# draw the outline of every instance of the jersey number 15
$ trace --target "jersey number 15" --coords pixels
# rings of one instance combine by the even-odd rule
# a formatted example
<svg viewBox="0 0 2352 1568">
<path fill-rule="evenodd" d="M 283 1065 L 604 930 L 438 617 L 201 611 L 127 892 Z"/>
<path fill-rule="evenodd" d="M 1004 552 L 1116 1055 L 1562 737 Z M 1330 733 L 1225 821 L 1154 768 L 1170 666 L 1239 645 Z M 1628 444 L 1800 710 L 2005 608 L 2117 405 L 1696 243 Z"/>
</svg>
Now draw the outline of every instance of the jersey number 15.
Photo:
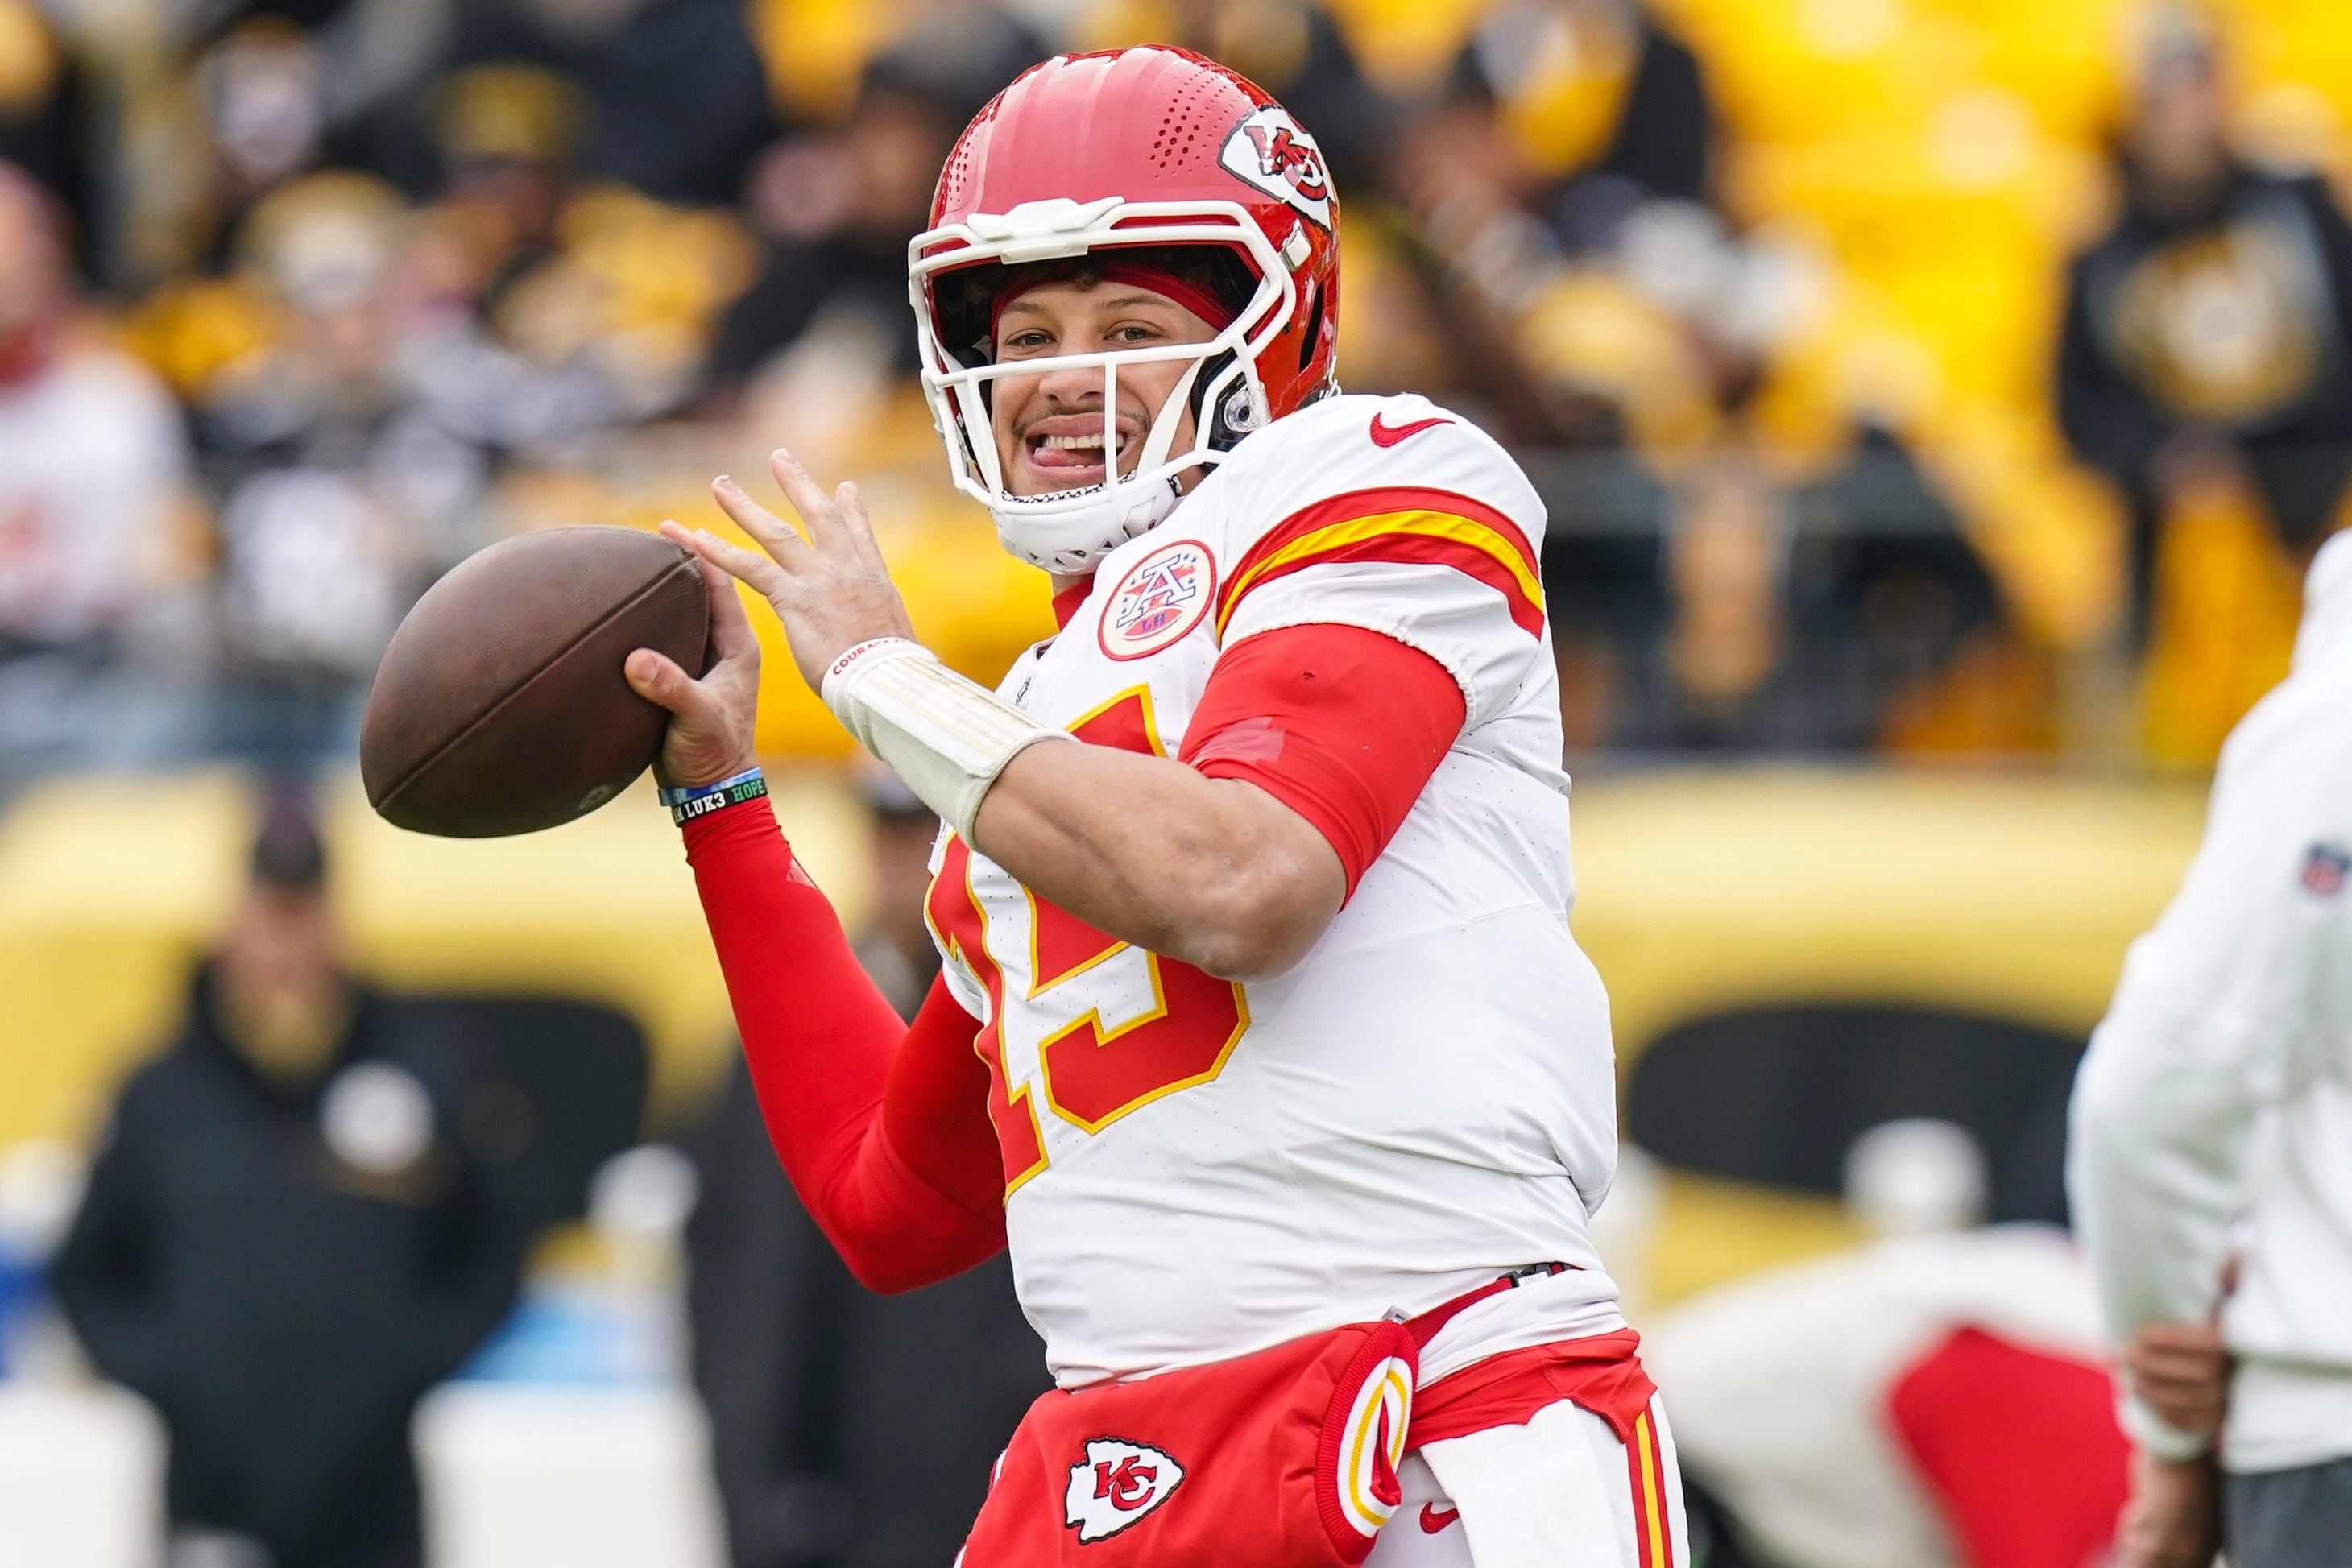
<svg viewBox="0 0 2352 1568">
<path fill-rule="evenodd" d="M 990 940 L 1021 942 L 1031 958 L 1027 1002 L 1051 1020 L 1038 1049 L 1042 1095 L 1054 1115 L 1090 1134 L 1153 1100 L 1215 1079 L 1249 1023 L 1244 988 L 1184 963 L 1139 952 L 1151 1002 L 1114 1026 L 1064 983 L 1135 949 L 1024 890 L 1022 905 L 1010 917 L 1027 924 L 1026 933 L 1011 933 L 991 921 L 972 886 L 970 850 L 951 836 L 928 896 L 926 911 L 938 936 L 978 980 L 986 994 L 989 1016 L 973 1046 L 990 1069 L 990 1113 L 998 1136 L 1008 1195 L 1048 1164 L 1030 1083 L 1013 1088 L 1005 1069 L 1003 1032 L 1007 1009 L 1005 971 L 989 953 Z M 1083 741 L 1165 756 L 1153 723 L 1148 690 L 1124 693 L 1070 728 Z"/>
</svg>

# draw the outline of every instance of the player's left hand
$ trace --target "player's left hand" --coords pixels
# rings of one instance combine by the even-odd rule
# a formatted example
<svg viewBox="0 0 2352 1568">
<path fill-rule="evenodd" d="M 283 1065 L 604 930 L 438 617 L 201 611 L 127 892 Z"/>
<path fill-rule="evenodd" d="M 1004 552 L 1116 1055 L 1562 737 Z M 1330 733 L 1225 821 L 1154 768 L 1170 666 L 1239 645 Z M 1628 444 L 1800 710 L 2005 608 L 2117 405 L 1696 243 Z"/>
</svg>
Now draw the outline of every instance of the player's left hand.
<svg viewBox="0 0 2352 1568">
<path fill-rule="evenodd" d="M 914 637 L 911 624 L 873 536 L 862 497 L 854 484 L 845 482 L 829 496 L 787 450 L 779 448 L 770 455 L 772 475 L 806 527 L 806 537 L 752 499 L 731 477 L 721 476 L 712 483 L 717 504 L 761 547 L 754 552 L 699 529 L 687 541 L 704 560 L 749 585 L 769 601 L 782 622 L 796 664 L 813 689 L 820 688 L 824 673 L 836 657 L 856 644 L 882 636 Z"/>
<path fill-rule="evenodd" d="M 2231 1364 L 2215 1323 L 2147 1325 L 2124 1346 L 2122 1358 L 2134 1394 L 2172 1428 L 2210 1437 L 2218 1432 L 2224 1416 Z"/>
<path fill-rule="evenodd" d="M 2220 1548 L 2219 1483 L 2217 1468 L 2210 1458 L 2179 1462 L 2159 1459 L 2143 1453 L 2136 1457 L 2131 1497 L 2121 1520 L 2116 1568 L 2210 1568 Z"/>
</svg>

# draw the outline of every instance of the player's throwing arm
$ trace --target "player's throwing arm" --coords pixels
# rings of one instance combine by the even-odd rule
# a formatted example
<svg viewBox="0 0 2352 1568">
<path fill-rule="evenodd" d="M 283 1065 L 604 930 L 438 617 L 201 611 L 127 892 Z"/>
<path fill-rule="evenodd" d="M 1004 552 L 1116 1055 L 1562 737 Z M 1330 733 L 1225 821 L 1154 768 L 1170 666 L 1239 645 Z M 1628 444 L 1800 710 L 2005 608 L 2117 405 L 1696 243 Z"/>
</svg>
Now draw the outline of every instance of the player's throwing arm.
<svg viewBox="0 0 2352 1568">
<path fill-rule="evenodd" d="M 719 507 L 762 547 L 759 552 L 670 523 L 663 532 L 763 597 L 780 617 L 799 669 L 849 729 L 908 781 L 953 829 L 1043 897 L 1121 939 L 1235 979 L 1278 973 L 1301 956 L 1338 911 L 1345 882 L 1333 849 L 1298 813 L 1247 781 L 1213 779 L 1171 759 L 1084 745 L 1031 749 L 1037 740 L 1069 740 L 945 665 L 916 642 L 854 483 L 827 495 L 785 450 L 771 457 L 775 479 L 807 527 L 805 538 L 724 476 L 712 487 Z M 628 664 L 632 685 L 675 714 L 669 781 L 685 787 L 708 783 L 755 766 L 751 742 L 758 644 L 745 633 L 699 683 L 663 654 L 642 650 Z"/>
</svg>

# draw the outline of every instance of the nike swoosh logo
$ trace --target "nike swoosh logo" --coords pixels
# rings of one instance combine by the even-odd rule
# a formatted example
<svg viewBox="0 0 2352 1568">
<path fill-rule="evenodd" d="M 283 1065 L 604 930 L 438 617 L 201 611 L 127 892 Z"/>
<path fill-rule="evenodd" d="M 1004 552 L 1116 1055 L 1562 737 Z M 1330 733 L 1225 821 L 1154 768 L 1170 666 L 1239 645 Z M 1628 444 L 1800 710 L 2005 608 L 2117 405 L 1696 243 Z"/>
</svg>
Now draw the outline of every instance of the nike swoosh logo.
<svg viewBox="0 0 2352 1568">
<path fill-rule="evenodd" d="M 1419 1519 L 1420 1527 L 1425 1533 L 1433 1534 L 1440 1532 L 1455 1523 L 1459 1517 L 1458 1510 L 1449 1507 L 1441 1511 L 1435 1503 L 1423 1504 Z"/>
<path fill-rule="evenodd" d="M 1453 423 L 1447 416 L 1433 416 L 1415 421 L 1401 426 L 1391 426 L 1384 424 L 1381 414 L 1375 413 L 1370 422 L 1369 432 L 1370 438 L 1376 445 L 1385 448 L 1393 446 L 1417 433 L 1437 425 Z"/>
</svg>

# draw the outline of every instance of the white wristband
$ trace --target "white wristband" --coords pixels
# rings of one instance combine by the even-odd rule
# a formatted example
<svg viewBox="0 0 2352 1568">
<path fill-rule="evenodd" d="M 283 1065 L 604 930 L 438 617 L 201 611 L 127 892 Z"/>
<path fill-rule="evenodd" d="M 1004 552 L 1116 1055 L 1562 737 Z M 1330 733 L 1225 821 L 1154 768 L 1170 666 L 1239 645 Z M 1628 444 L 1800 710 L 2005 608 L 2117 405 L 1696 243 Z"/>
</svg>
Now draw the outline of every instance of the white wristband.
<svg viewBox="0 0 2352 1568">
<path fill-rule="evenodd" d="M 981 801 L 1012 757 L 1037 740 L 1072 738 L 1066 732 L 1044 726 L 996 695 L 943 665 L 933 653 L 910 640 L 893 637 L 856 644 L 835 660 L 824 677 L 820 695 L 837 718 L 869 751 L 894 768 L 912 791 L 968 841 Z"/>
</svg>

